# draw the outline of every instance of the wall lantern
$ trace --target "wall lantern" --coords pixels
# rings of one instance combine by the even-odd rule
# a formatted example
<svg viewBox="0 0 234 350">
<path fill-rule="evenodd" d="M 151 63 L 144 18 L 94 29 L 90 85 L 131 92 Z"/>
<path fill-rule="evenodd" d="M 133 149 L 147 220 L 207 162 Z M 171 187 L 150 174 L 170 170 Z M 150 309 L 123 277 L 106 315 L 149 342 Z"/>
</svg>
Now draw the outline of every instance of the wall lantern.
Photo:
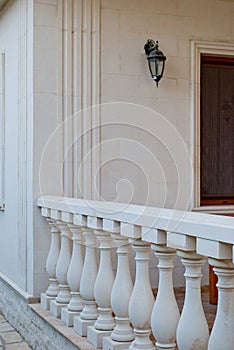
<svg viewBox="0 0 234 350">
<path fill-rule="evenodd" d="M 156 83 L 157 87 L 159 82 L 163 75 L 165 65 L 166 57 L 159 49 L 158 41 L 157 40 L 155 44 L 155 41 L 151 39 L 148 39 L 146 44 L 144 46 L 145 52 L 147 56 L 148 63 L 150 72 L 152 77 Z"/>
</svg>

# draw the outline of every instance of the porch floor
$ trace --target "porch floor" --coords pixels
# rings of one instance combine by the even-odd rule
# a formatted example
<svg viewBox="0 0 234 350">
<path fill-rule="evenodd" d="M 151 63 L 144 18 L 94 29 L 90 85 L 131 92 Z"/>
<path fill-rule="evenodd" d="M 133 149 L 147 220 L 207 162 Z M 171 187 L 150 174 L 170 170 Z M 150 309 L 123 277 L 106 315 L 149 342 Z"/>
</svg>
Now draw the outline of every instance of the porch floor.
<svg viewBox="0 0 234 350">
<path fill-rule="evenodd" d="M 30 350 L 31 348 L 23 339 L 19 333 L 10 325 L 2 315 L 0 315 L 0 350 Z"/>
</svg>

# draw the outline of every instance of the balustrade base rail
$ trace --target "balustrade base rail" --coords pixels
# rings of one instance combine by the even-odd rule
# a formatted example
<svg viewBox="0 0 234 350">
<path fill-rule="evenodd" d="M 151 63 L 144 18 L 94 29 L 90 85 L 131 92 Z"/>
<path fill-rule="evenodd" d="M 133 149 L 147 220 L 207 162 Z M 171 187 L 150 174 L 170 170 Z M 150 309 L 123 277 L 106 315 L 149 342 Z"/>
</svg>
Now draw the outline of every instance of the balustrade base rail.
<svg viewBox="0 0 234 350">
<path fill-rule="evenodd" d="M 92 350 L 95 348 L 89 343 L 85 337 L 81 337 L 76 333 L 72 327 L 65 326 L 63 322 L 59 319 L 55 317 L 51 316 L 50 311 L 45 311 L 41 304 L 34 304 L 30 306 L 32 310 L 57 332 L 63 336 L 70 342 L 79 349 Z M 209 304 L 209 286 L 202 286 L 201 291 L 202 289 L 202 299 L 206 316 L 208 322 L 209 330 L 211 331 L 214 322 L 217 306 Z M 179 309 L 181 312 L 183 305 L 184 301 L 185 287 L 175 287 L 175 294 Z M 154 295 L 157 295 L 157 289 L 153 290 Z"/>
<path fill-rule="evenodd" d="M 87 350 L 94 350 L 94 347 L 87 341 L 86 337 L 82 337 L 77 334 L 74 330 L 73 327 L 69 327 L 64 324 L 60 319 L 53 316 L 51 316 L 50 312 L 43 309 L 40 304 L 34 304 L 29 307 L 37 314 L 39 318 L 40 318 L 47 323 L 46 324 L 52 328 L 53 328 L 54 332 L 59 334 L 60 336 L 64 337 L 65 341 L 62 349 L 65 350 L 71 350 L 68 348 L 74 347 L 74 349 Z M 38 341 L 40 343 L 40 338 L 43 337 L 43 331 L 41 331 Z M 40 344 L 39 345 L 39 350 L 40 348 Z M 58 343 L 57 346 L 59 345 Z"/>
<path fill-rule="evenodd" d="M 30 306 L 35 313 L 44 320 L 52 327 L 63 336 L 70 342 L 74 344 L 78 349 L 82 349 L 89 350 L 87 349 L 93 350 L 94 347 L 89 343 L 85 337 L 81 337 L 70 327 L 66 327 L 63 322 L 59 319 L 52 317 L 49 311 L 45 311 L 43 307 L 39 304 L 34 304 Z M 208 323 L 209 329 L 211 332 L 215 318 L 217 306 L 209 304 L 209 286 L 201 286 L 202 294 L 202 298 L 204 309 Z M 183 305 L 184 301 L 185 287 L 175 287 L 175 294 L 179 309 L 181 312 Z M 157 293 L 157 289 L 152 290 L 155 296 Z"/>
</svg>

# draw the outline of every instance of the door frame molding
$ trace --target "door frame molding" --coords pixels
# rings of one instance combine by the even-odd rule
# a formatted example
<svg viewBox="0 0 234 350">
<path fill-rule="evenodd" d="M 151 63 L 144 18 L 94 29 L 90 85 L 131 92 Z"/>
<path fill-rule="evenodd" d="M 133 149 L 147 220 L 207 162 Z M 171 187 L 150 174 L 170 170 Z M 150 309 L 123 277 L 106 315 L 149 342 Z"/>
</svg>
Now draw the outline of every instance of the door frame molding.
<svg viewBox="0 0 234 350">
<path fill-rule="evenodd" d="M 200 86 L 201 54 L 211 55 L 218 56 L 230 56 L 234 57 L 234 43 L 213 42 L 207 41 L 191 40 L 190 44 L 191 62 L 191 153 L 193 161 L 194 167 L 194 180 L 193 211 L 203 211 L 213 213 L 234 213 L 234 205 L 207 206 L 201 206 L 200 203 Z"/>
</svg>

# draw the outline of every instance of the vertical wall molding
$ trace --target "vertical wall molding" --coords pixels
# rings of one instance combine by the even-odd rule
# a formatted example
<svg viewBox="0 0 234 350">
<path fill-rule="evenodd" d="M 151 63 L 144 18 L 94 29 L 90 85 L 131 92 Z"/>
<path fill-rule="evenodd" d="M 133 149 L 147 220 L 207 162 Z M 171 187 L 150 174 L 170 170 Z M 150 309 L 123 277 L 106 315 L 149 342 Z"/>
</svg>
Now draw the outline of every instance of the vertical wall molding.
<svg viewBox="0 0 234 350">
<path fill-rule="evenodd" d="M 5 204 L 5 97 L 6 99 L 5 90 L 6 68 L 6 56 L 4 52 L 1 54 L 0 61 L 0 114 L 0 166 L 0 210 L 4 210 Z"/>
<path fill-rule="evenodd" d="M 90 107 L 92 102 L 91 98 L 92 90 L 91 92 L 92 84 L 92 59 L 91 61 L 92 47 L 92 0 L 82 0 L 82 34 L 81 38 L 82 50 L 81 64 L 82 70 L 81 69 L 82 95 L 82 109 L 83 113 L 81 114 L 82 130 L 82 142 L 81 146 L 82 150 L 81 169 L 81 175 L 79 179 L 80 180 L 81 194 L 82 198 L 92 199 L 92 175 L 91 164 L 87 163 L 91 161 L 91 157 L 87 157 L 91 149 L 91 135 L 89 131 L 92 128 L 91 111 Z"/>
<path fill-rule="evenodd" d="M 72 100 L 72 80 L 73 76 L 72 57 L 72 12 L 73 8 L 72 7 L 73 0 L 63 0 L 63 13 L 62 17 L 63 25 L 62 23 L 63 28 L 62 45 L 63 49 L 62 78 L 63 85 L 62 90 L 63 98 L 62 103 L 64 124 L 63 125 L 63 138 L 64 160 L 64 165 L 63 169 L 64 175 L 64 194 L 67 196 L 72 196 L 73 188 L 73 174 L 71 166 L 73 162 L 72 152 L 70 152 L 70 144 L 72 137 L 72 129 L 69 122 L 65 122 L 73 115 Z"/>
<path fill-rule="evenodd" d="M 73 1 L 73 29 L 72 31 L 73 59 L 72 63 L 74 80 L 73 78 L 73 96 L 72 94 L 73 110 L 75 115 L 82 107 L 81 101 L 82 91 L 81 71 L 82 67 L 81 53 L 82 49 L 81 39 L 82 35 L 82 0 Z M 81 120 L 81 115 L 78 116 L 74 117 L 72 121 L 73 133 L 73 138 L 75 142 L 73 149 L 73 196 L 78 198 L 81 197 L 81 193 L 78 182 L 78 178 L 79 168 L 81 160 L 81 140 L 78 135 L 82 132 L 81 129 L 82 125 Z"/>
<path fill-rule="evenodd" d="M 99 152 L 93 152 L 93 148 L 99 144 L 100 137 L 99 122 L 99 109 L 100 95 L 99 91 L 100 79 L 100 57 L 99 53 L 100 49 L 100 0 L 63 0 L 63 75 L 62 79 L 63 85 L 63 109 L 64 131 L 64 167 L 63 171 L 64 179 L 64 195 L 69 196 L 80 197 L 88 199 L 96 199 L 98 191 L 95 184 L 99 184 L 98 172 L 99 160 Z M 70 144 L 72 139 L 75 144 Z"/>
<path fill-rule="evenodd" d="M 91 177 L 92 181 L 91 186 L 92 190 L 91 197 L 96 200 L 99 199 L 100 189 L 100 178 L 99 174 L 100 166 L 100 105 L 99 107 L 100 101 L 100 1 L 92 0 L 92 64 L 92 105 L 95 105 L 96 107 L 92 109 L 92 131 L 91 135 L 92 141 L 92 170 Z"/>
<path fill-rule="evenodd" d="M 28 260 L 27 246 L 29 236 L 32 232 L 30 231 L 32 226 L 32 204 L 31 193 L 33 185 L 32 170 L 32 164 L 27 161 L 32 158 L 33 147 L 32 138 L 32 117 L 33 119 L 32 110 L 32 44 L 29 40 L 32 30 L 32 23 L 29 21 L 32 20 L 32 4 L 31 0 L 22 0 L 18 2 L 18 83 L 17 81 L 18 89 L 17 114 L 18 114 L 17 123 L 17 146 L 18 150 L 17 167 L 18 182 L 17 205 L 17 241 L 18 267 L 19 275 L 22 279 L 21 284 L 22 288 L 27 291 L 32 289 L 32 279 L 30 276 L 33 266 Z"/>
<path fill-rule="evenodd" d="M 18 150 L 17 173 L 18 177 L 17 210 L 17 242 L 18 266 L 19 276 L 26 276 L 27 272 L 26 268 L 27 266 L 27 255 L 25 251 L 27 246 L 27 175 L 26 171 L 27 149 L 27 95 L 26 97 L 27 87 L 26 77 L 27 75 L 27 38 L 26 34 L 27 28 L 26 18 L 27 14 L 27 5 L 26 0 L 18 1 L 18 97 L 17 108 L 18 112 L 17 131 L 17 146 Z M 27 290 L 26 282 L 26 278 L 22 282 L 25 290 Z"/>
</svg>

